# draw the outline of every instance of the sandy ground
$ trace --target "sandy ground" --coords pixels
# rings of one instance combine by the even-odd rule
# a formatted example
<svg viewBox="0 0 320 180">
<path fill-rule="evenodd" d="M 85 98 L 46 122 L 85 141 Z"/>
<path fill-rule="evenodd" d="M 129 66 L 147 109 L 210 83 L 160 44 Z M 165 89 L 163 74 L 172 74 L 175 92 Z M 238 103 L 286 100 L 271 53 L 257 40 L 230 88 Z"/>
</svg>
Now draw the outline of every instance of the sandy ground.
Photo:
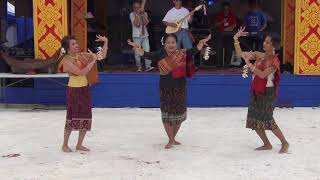
<svg viewBox="0 0 320 180">
<path fill-rule="evenodd" d="M 216 108 L 212 109 L 188 109 L 188 119 L 183 125 L 177 139 L 184 144 L 169 150 L 163 149 L 167 139 L 161 122 L 159 109 L 94 109 L 94 117 L 93 128 L 86 138 L 85 143 L 92 151 L 88 153 L 75 152 L 71 153 L 62 153 L 61 148 L 66 111 L 59 110 L 0 109 L 0 179 L 45 180 L 49 179 L 56 180 L 94 180 L 98 179 L 109 180 L 164 180 L 168 179 L 189 180 L 212 180 L 216 179 L 227 180 L 320 180 L 320 108 L 312 108 L 276 109 L 275 118 L 291 145 L 290 153 L 283 155 L 279 155 L 280 142 L 270 133 L 268 134 L 274 146 L 273 151 L 263 152 L 252 151 L 261 144 L 254 132 L 244 128 L 247 108 Z M 69 145 L 74 149 L 78 134 L 73 133 Z M 10 154 L 18 154 L 18 157 L 6 157 Z"/>
</svg>

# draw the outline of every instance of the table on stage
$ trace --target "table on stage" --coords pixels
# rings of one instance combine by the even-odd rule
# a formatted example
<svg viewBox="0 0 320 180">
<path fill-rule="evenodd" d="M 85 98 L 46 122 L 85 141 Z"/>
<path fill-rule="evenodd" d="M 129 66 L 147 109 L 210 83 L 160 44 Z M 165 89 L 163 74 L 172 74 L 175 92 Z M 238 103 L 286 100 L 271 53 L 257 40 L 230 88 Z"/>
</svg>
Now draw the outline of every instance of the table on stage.
<svg viewBox="0 0 320 180">
<path fill-rule="evenodd" d="M 0 103 L 5 103 L 6 89 L 7 88 L 16 84 L 24 81 L 29 79 L 42 78 L 47 79 L 55 83 L 59 84 L 63 86 L 68 86 L 54 79 L 59 78 L 67 78 L 68 76 L 69 75 L 65 73 L 51 74 L 37 74 L 33 75 L 23 74 L 2 73 L 0 73 L 0 90 L 1 92 Z M 16 78 L 21 79 L 17 81 L 9 84 L 6 84 L 6 79 L 14 79 Z"/>
</svg>

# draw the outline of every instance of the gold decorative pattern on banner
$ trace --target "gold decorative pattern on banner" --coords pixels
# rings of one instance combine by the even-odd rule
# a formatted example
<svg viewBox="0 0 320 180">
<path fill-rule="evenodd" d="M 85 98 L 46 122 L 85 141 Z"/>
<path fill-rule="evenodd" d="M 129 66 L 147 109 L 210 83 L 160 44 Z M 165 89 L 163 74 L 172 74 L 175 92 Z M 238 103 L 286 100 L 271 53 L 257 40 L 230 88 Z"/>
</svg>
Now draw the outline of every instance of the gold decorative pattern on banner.
<svg viewBox="0 0 320 180">
<path fill-rule="evenodd" d="M 320 15 L 320 4 L 319 0 L 296 0 L 296 18 L 295 41 L 295 74 L 308 75 L 320 75 Z"/>
<path fill-rule="evenodd" d="M 55 53 L 55 52 L 59 50 L 62 37 L 68 34 L 67 17 L 67 0 L 33 0 L 34 18 L 34 39 L 35 57 L 37 58 L 46 59 L 52 57 Z"/>
</svg>

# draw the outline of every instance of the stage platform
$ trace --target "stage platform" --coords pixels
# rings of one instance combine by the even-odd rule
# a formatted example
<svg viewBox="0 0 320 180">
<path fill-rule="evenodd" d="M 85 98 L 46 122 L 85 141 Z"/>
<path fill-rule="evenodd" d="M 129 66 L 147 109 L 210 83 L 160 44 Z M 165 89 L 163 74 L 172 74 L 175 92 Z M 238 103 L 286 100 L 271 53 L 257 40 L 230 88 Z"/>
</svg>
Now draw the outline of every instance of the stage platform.
<svg viewBox="0 0 320 180">
<path fill-rule="evenodd" d="M 124 72 L 108 72 L 100 74 L 100 82 L 92 88 L 93 106 L 102 108 L 109 107 L 159 107 L 159 92 L 158 88 L 159 76 L 157 72 L 146 73 Z M 232 106 L 243 107 L 247 106 L 249 98 L 249 85 L 252 78 L 243 79 L 240 74 L 239 70 L 222 74 L 216 74 L 202 70 L 192 79 L 188 79 L 188 107 L 215 107 Z M 67 84 L 67 78 L 56 79 L 61 83 L 55 83 L 46 79 L 34 79 L 34 87 L 10 87 L 5 89 L 5 97 L 1 98 L 1 103 L 26 104 L 61 105 L 65 104 L 66 87 L 61 84 Z M 280 93 L 277 104 L 281 107 L 316 107 L 320 106 L 320 76 L 299 76 L 286 74 L 282 74 L 282 78 L 280 84 Z"/>
</svg>

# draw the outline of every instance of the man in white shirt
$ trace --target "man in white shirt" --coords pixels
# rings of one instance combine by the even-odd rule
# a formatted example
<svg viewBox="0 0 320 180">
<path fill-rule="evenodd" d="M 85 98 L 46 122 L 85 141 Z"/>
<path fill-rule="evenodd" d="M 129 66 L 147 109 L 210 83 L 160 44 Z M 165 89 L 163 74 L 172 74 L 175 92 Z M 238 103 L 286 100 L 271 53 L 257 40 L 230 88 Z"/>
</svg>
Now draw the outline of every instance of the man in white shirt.
<svg viewBox="0 0 320 180">
<path fill-rule="evenodd" d="M 138 44 L 142 46 L 142 48 L 147 52 L 151 51 L 150 50 L 149 40 L 148 36 L 149 36 L 147 29 L 147 26 L 149 22 L 147 13 L 142 10 L 141 8 L 141 4 L 138 0 L 133 3 L 133 9 L 134 11 L 130 14 L 130 18 L 132 26 L 132 34 L 133 42 Z M 136 52 L 135 57 L 136 61 L 137 71 L 140 72 L 142 71 L 142 67 L 141 58 Z M 151 66 L 151 60 L 145 59 L 145 65 L 146 71 L 150 71 L 155 68 Z"/>
<path fill-rule="evenodd" d="M 189 14 L 189 10 L 185 9 L 187 8 L 182 7 L 182 0 L 173 0 L 174 6 L 171 10 L 168 11 L 163 20 L 163 24 L 167 26 L 177 27 L 176 22 L 182 19 Z M 176 34 L 178 39 L 177 44 L 178 48 L 182 48 L 181 45 L 186 49 L 191 49 L 192 47 L 192 42 L 189 35 L 189 25 L 188 23 L 192 21 L 192 16 L 190 16 L 184 20 L 180 29 Z"/>
</svg>

